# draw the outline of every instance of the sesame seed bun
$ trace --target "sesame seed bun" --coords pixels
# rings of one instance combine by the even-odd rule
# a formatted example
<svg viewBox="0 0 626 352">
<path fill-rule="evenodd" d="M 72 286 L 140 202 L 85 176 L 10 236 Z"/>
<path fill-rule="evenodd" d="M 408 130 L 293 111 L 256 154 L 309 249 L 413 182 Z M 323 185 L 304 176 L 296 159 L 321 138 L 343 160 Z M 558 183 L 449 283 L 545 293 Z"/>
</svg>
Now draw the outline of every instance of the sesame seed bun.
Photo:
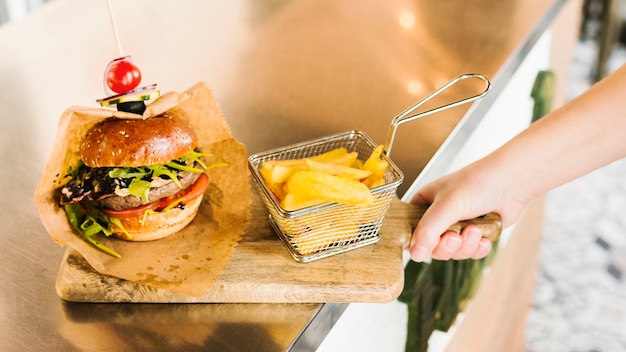
<svg viewBox="0 0 626 352">
<path fill-rule="evenodd" d="M 79 151 L 81 158 L 86 165 L 93 168 L 98 167 L 134 167 L 164 164 L 172 160 L 177 159 L 193 151 L 198 143 L 196 134 L 189 122 L 173 112 L 169 111 L 161 115 L 145 119 L 119 119 L 113 118 L 100 122 L 89 129 L 81 143 Z"/>
<path fill-rule="evenodd" d="M 129 241 L 150 241 L 155 240 L 169 236 L 179 231 L 188 225 L 195 217 L 199 209 L 203 196 L 199 196 L 185 205 L 184 209 L 176 208 L 172 209 L 165 212 L 136 217 L 119 219 L 127 233 L 125 233 L 114 226 L 113 235 L 121 239 Z"/>
</svg>

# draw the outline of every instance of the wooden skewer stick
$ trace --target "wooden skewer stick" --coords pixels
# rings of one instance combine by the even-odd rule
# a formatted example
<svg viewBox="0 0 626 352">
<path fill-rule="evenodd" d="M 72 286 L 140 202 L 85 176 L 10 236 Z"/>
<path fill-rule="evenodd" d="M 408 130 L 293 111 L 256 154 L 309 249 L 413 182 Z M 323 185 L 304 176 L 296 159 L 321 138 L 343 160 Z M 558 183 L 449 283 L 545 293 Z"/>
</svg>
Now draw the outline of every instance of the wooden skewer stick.
<svg viewBox="0 0 626 352">
<path fill-rule="evenodd" d="M 124 56 L 121 44 L 118 33 L 114 16 L 111 5 L 110 0 L 106 0 L 109 16 L 117 48 L 119 57 L 123 57 Z"/>
</svg>

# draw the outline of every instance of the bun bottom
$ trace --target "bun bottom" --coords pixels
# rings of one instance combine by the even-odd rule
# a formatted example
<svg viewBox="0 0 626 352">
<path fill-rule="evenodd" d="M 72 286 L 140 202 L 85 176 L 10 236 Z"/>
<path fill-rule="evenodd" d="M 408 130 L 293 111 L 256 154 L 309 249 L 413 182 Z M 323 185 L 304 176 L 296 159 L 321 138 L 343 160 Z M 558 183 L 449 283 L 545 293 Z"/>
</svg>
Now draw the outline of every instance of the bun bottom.
<svg viewBox="0 0 626 352">
<path fill-rule="evenodd" d="M 143 221 L 143 217 L 126 218 L 120 219 L 123 227 L 128 231 L 128 235 L 121 231 L 114 230 L 113 235 L 118 238 L 129 241 L 150 241 L 163 238 L 173 234 L 181 230 L 189 224 L 195 217 L 198 212 L 203 196 L 201 195 L 185 205 L 184 209 L 175 208 L 162 213 L 147 215 Z"/>
</svg>

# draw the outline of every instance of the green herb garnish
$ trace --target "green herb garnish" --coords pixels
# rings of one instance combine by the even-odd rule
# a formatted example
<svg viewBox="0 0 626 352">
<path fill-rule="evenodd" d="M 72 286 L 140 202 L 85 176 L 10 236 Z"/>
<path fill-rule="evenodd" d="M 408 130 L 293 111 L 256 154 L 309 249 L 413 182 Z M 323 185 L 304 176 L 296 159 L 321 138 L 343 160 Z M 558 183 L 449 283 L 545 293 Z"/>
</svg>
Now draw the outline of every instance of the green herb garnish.
<svg viewBox="0 0 626 352">
<path fill-rule="evenodd" d="M 128 234 L 121 224 L 118 219 L 113 219 L 99 212 L 95 211 L 85 216 L 82 215 L 80 204 L 75 203 L 66 205 L 64 207 L 67 217 L 73 229 L 82 235 L 86 240 L 99 249 L 112 256 L 120 258 L 120 254 L 96 240 L 94 235 L 101 232 L 108 236 L 112 234 L 111 224 L 114 224 L 127 234 Z"/>
<path fill-rule="evenodd" d="M 154 165 L 150 167 L 152 171 L 152 176 L 155 177 L 165 176 L 169 178 L 181 189 L 182 185 L 178 179 L 176 171 L 170 169 L 164 165 L 158 165 Z"/>
<path fill-rule="evenodd" d="M 208 166 L 200 159 L 204 157 L 212 157 L 211 153 L 202 153 L 194 151 L 176 160 L 171 161 L 165 164 L 157 164 L 148 166 L 136 167 L 117 167 L 112 169 L 108 174 L 110 178 L 127 179 L 131 179 L 128 188 L 130 194 L 141 198 L 148 202 L 147 196 L 151 186 L 149 180 L 156 177 L 164 176 L 173 181 L 179 188 L 183 187 L 177 176 L 177 171 L 184 171 L 201 173 L 205 170 L 212 167 L 229 165 L 226 163 L 218 163 Z M 192 166 L 188 166 L 189 164 L 193 165 L 197 162 L 202 168 L 197 168 Z"/>
<path fill-rule="evenodd" d="M 123 179 L 130 178 L 142 178 L 150 175 L 152 171 L 147 167 L 140 167 L 136 168 L 126 167 L 117 167 L 109 171 L 108 175 L 112 178 L 119 178 Z"/>
<path fill-rule="evenodd" d="M 221 166 L 226 166 L 230 164 L 223 162 L 214 163 L 207 166 L 201 159 L 205 157 L 212 157 L 212 154 L 194 151 L 178 159 L 164 164 L 136 167 L 114 167 L 107 173 L 110 178 L 125 180 L 122 184 L 126 185 L 129 193 L 142 199 L 147 203 L 152 178 L 163 176 L 173 181 L 178 187 L 183 188 L 176 171 L 185 171 L 201 173 L 208 169 Z M 117 227 L 130 238 L 131 236 L 123 226 L 119 219 L 107 215 L 95 209 L 87 213 L 82 209 L 79 203 L 64 205 L 64 209 L 69 222 L 73 229 L 84 237 L 90 243 L 107 254 L 120 258 L 120 254 L 96 240 L 95 235 L 101 233 L 108 237 L 113 234 L 113 226 Z M 180 198 L 159 211 L 149 209 L 144 212 L 141 222 L 145 221 L 147 216 L 167 211 L 179 205 L 184 198 Z M 76 168 L 69 168 L 68 176 L 74 177 L 81 165 L 80 163 Z M 198 168 L 188 165 L 195 165 L 196 162 L 202 168 Z"/>
<path fill-rule="evenodd" d="M 151 187 L 151 182 L 137 178 L 133 178 L 131 182 L 128 187 L 128 190 L 130 194 L 138 197 L 143 199 L 147 204 L 148 200 L 149 191 Z"/>
</svg>

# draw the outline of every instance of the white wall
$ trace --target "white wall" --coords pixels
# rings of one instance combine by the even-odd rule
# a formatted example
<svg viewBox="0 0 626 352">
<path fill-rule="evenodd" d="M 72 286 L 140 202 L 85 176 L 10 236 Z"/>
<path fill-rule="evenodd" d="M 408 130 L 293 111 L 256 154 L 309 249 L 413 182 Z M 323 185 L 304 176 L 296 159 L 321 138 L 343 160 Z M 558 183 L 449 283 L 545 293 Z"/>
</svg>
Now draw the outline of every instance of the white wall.
<svg viewBox="0 0 626 352">
<path fill-rule="evenodd" d="M 17 21 L 23 18 L 31 11 L 42 5 L 46 0 L 0 0 L 0 24 L 10 21 Z"/>
</svg>

